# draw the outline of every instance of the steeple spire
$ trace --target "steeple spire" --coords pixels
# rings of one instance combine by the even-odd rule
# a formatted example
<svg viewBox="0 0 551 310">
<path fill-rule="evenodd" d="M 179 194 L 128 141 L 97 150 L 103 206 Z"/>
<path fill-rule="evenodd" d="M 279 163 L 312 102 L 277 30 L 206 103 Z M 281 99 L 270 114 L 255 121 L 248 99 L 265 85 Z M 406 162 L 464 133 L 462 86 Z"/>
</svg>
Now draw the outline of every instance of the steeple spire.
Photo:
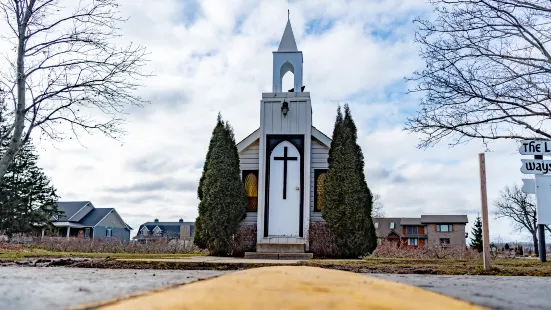
<svg viewBox="0 0 551 310">
<path fill-rule="evenodd" d="M 292 29 L 289 17 L 290 17 L 290 12 L 288 9 L 288 19 L 281 41 L 278 50 L 278 52 L 298 52 L 298 50 Z"/>
</svg>

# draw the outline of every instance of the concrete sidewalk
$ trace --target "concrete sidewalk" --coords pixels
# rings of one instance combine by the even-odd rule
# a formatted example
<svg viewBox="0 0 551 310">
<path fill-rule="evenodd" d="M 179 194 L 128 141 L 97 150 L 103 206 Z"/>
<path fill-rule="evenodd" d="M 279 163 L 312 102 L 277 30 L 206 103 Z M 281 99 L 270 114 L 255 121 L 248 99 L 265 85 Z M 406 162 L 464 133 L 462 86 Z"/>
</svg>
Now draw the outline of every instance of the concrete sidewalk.
<svg viewBox="0 0 551 310">
<path fill-rule="evenodd" d="M 301 261 L 307 261 L 305 260 L 291 260 L 249 259 L 230 257 L 202 256 L 189 256 L 191 257 L 175 258 L 158 258 L 150 259 L 146 258 L 132 259 L 116 259 L 119 261 L 146 261 L 186 263 L 202 263 L 225 264 L 272 264 L 283 265 L 294 264 Z"/>
</svg>

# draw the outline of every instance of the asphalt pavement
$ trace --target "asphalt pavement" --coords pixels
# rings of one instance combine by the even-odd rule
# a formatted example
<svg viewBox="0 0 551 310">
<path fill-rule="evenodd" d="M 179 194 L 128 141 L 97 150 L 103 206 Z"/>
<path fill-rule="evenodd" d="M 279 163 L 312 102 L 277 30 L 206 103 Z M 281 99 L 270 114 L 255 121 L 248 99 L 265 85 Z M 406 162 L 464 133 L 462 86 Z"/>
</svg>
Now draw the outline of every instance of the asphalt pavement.
<svg viewBox="0 0 551 310">
<path fill-rule="evenodd" d="M 54 267 L 12 267 L 0 267 L 0 309 L 26 310 L 43 309 L 62 309 L 83 304 L 105 300 L 171 285 L 189 282 L 198 279 L 218 276 L 229 272 L 210 270 L 131 270 L 109 269 L 89 269 Z M 413 285 L 494 309 L 551 309 L 551 278 L 531 277 L 462 276 L 409 275 L 387 274 L 365 274 L 367 275 Z"/>
</svg>

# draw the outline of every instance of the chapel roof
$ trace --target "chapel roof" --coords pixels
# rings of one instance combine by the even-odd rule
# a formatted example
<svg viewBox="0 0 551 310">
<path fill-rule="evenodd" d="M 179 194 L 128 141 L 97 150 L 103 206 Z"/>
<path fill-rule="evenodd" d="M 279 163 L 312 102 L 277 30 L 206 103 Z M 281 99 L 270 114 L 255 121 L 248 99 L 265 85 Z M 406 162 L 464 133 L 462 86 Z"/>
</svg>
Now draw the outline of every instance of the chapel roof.
<svg viewBox="0 0 551 310">
<path fill-rule="evenodd" d="M 291 25 L 290 20 L 288 20 L 278 49 L 278 52 L 298 52 L 297 44 L 296 43 L 292 29 Z"/>
</svg>

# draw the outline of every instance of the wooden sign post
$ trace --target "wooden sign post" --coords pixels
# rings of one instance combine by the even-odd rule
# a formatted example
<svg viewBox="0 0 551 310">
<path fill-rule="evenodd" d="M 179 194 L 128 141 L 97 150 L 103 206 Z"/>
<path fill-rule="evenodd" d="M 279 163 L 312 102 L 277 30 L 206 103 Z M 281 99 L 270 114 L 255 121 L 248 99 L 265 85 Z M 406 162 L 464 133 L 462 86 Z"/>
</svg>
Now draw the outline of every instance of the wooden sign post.
<svg viewBox="0 0 551 310">
<path fill-rule="evenodd" d="M 485 271 L 489 271 L 491 267 L 490 264 L 490 248 L 489 235 L 488 206 L 487 193 L 486 180 L 485 157 L 484 153 L 479 153 L 480 177 L 481 190 L 482 222 L 483 246 L 483 262 Z"/>
<path fill-rule="evenodd" d="M 521 159 L 522 163 L 521 172 L 525 174 L 531 174 L 535 175 L 534 181 L 524 180 L 523 192 L 536 195 L 538 234 L 538 244 L 539 256 L 541 263 L 546 262 L 545 226 L 545 224 L 551 224 L 551 161 L 543 159 L 543 156 L 551 156 L 551 141 L 537 140 L 523 140 L 521 144 L 519 151 L 521 155 L 533 155 L 535 159 Z"/>
</svg>

